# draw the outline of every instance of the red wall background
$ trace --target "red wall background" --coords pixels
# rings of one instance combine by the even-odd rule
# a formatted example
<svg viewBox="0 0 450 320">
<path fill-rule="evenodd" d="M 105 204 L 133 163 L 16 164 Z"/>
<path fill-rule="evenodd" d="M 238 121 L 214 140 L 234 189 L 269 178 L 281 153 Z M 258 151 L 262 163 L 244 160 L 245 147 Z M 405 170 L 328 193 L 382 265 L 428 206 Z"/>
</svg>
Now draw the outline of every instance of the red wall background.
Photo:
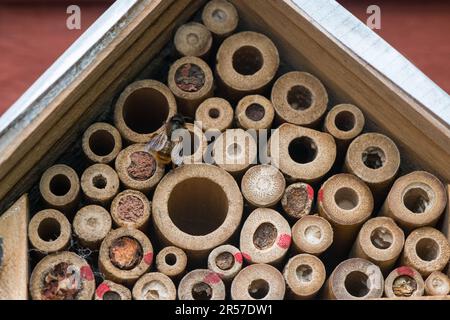
<svg viewBox="0 0 450 320">
<path fill-rule="evenodd" d="M 4 112 L 70 45 L 77 38 L 110 6 L 113 1 L 74 0 L 70 1 L 15 0 L 5 1 L 0 0 L 0 114 Z M 426 74 L 446 91 L 450 93 L 450 1 L 428 0 L 424 1 L 402 0 L 393 1 L 385 0 L 337 0 L 345 7 L 365 23 L 367 18 L 366 9 L 370 4 L 377 4 L 381 9 L 381 30 L 375 31 L 415 64 Z M 81 22 L 82 30 L 67 30 L 66 25 L 66 9 L 69 4 L 76 4 L 81 7 L 82 15 Z"/>
</svg>

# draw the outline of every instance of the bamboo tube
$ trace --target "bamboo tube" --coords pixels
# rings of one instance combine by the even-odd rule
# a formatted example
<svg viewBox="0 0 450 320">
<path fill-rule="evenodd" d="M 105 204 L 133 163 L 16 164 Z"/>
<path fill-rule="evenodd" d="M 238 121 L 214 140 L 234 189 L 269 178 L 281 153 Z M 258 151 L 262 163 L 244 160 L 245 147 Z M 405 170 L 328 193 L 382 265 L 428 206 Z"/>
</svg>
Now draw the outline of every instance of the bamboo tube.
<svg viewBox="0 0 450 320">
<path fill-rule="evenodd" d="M 275 210 L 266 208 L 258 208 L 251 213 L 243 224 L 240 236 L 240 249 L 245 260 L 249 263 L 265 263 L 275 265 L 280 264 L 286 255 L 290 246 L 291 240 L 291 230 L 287 221 Z"/>
<path fill-rule="evenodd" d="M 415 268 L 422 276 L 426 277 L 435 271 L 442 271 L 447 264 L 450 258 L 450 246 L 445 236 L 439 231 L 430 227 L 422 227 L 411 232 L 405 242 L 403 253 L 401 257 L 401 264 Z"/>
<path fill-rule="evenodd" d="M 176 49 L 180 56 L 192 56 L 196 57 L 207 58 L 210 52 L 213 40 L 211 32 L 206 28 L 203 24 L 195 22 L 190 22 L 180 26 L 177 30 L 174 37 L 174 44 Z"/>
<path fill-rule="evenodd" d="M 230 2 L 223 0 L 214 0 L 208 2 L 205 6 L 202 12 L 202 20 L 205 26 L 218 38 L 222 39 L 228 36 L 234 32 L 238 25 L 239 19 L 238 13 L 235 7 Z"/>
<path fill-rule="evenodd" d="M 122 148 L 122 140 L 119 131 L 113 126 L 107 123 L 102 122 L 98 122 L 91 125 L 84 133 L 82 139 L 82 149 L 87 159 L 92 163 L 99 163 L 108 164 L 114 161 L 114 160 Z"/>
<path fill-rule="evenodd" d="M 406 297 L 410 298 L 419 297 L 423 296 L 424 292 L 424 282 L 422 276 L 413 268 L 406 266 L 402 266 L 393 270 L 388 276 L 385 281 L 385 296 L 389 298 Z"/>
<path fill-rule="evenodd" d="M 209 270 L 201 269 L 196 269 L 186 274 L 182 279 L 179 284 L 178 289 L 178 298 L 181 300 L 225 300 L 225 285 L 217 274 Z"/>
<path fill-rule="evenodd" d="M 274 77 L 279 67 L 279 59 L 278 50 L 270 39 L 263 34 L 247 31 L 235 34 L 224 40 L 217 53 L 217 62 L 216 69 L 218 77 L 225 92 L 233 101 L 238 100 L 246 95 L 263 93 Z"/>
<path fill-rule="evenodd" d="M 227 130 L 217 138 L 213 146 L 213 158 L 216 165 L 230 173 L 236 178 L 240 178 L 251 165 L 257 163 L 257 144 L 254 138 L 247 132 L 241 129 L 231 129 Z"/>
<path fill-rule="evenodd" d="M 71 226 L 67 218 L 59 211 L 52 209 L 48 209 L 37 212 L 30 221 L 28 228 L 28 234 L 31 245 L 42 254 L 47 254 L 65 250 L 69 246 L 71 237 Z"/>
<path fill-rule="evenodd" d="M 319 182 L 332 167 L 336 157 L 336 146 L 333 137 L 329 134 L 290 124 L 283 124 L 273 133 L 269 141 L 270 154 L 273 165 L 277 166 L 284 174 L 288 182 L 295 182 L 299 181 L 309 183 L 314 183 Z"/>
<path fill-rule="evenodd" d="M 292 219 L 296 220 L 310 214 L 313 205 L 314 197 L 314 190 L 309 184 L 300 182 L 289 185 L 285 190 L 282 197 L 281 201 L 282 207 L 285 213 Z"/>
<path fill-rule="evenodd" d="M 119 190 L 120 182 L 117 173 L 109 165 L 103 164 L 94 164 L 86 169 L 82 174 L 80 184 L 81 184 L 81 188 L 87 200 L 92 203 L 106 206 L 110 204 L 111 200 L 115 197 Z"/>
<path fill-rule="evenodd" d="M 328 95 L 326 90 L 321 81 L 314 76 L 305 72 L 294 71 L 285 74 L 276 80 L 272 88 L 271 99 L 273 105 L 275 109 L 276 117 L 276 122 L 281 123 L 286 122 L 305 127 L 309 127 L 313 128 L 317 127 L 319 123 L 325 114 L 328 102 Z"/>
<path fill-rule="evenodd" d="M 124 190 L 115 197 L 111 205 L 111 209 L 110 210 L 112 219 L 117 227 L 125 227 L 138 229 L 144 232 L 147 230 L 150 216 L 151 214 L 151 203 L 143 193 L 135 190 Z"/>
<path fill-rule="evenodd" d="M 258 130 L 263 129 L 270 129 L 274 118 L 274 109 L 270 100 L 260 95 L 249 95 L 244 97 L 239 101 L 235 112 L 235 116 L 238 126 L 245 130 L 252 129 Z"/>
<path fill-rule="evenodd" d="M 376 203 L 379 203 L 383 201 L 400 167 L 400 153 L 395 143 L 387 136 L 377 133 L 366 133 L 354 139 L 348 148 L 345 160 L 344 170 L 357 176 L 365 182 L 372 191 Z"/>
<path fill-rule="evenodd" d="M 401 227 L 406 231 L 410 231 L 419 227 L 430 226 L 434 226 L 442 214 L 447 204 L 447 199 L 445 189 L 442 183 L 433 175 L 424 171 L 415 171 L 397 179 L 394 183 L 387 197 L 381 210 L 380 214 L 386 216 L 393 218 L 397 223 Z"/>
<path fill-rule="evenodd" d="M 270 265 L 264 264 L 253 264 L 241 270 L 234 279 L 231 286 L 231 298 L 234 300 L 283 300 L 285 295 L 286 287 L 284 278 L 280 271 Z"/>
<path fill-rule="evenodd" d="M 324 124 L 324 131 L 330 133 L 335 139 L 337 147 L 338 155 L 345 155 L 348 147 L 352 140 L 359 136 L 364 128 L 365 123 L 365 119 L 364 115 L 359 108 L 351 104 L 340 104 L 335 106 L 327 113 Z"/>
<path fill-rule="evenodd" d="M 190 259 L 196 260 L 207 256 L 212 249 L 228 241 L 238 228 L 241 220 L 243 209 L 243 199 L 235 180 L 225 171 L 215 166 L 204 164 L 193 164 L 179 167 L 169 172 L 158 185 L 153 196 L 152 207 L 152 217 L 157 235 L 164 245 L 172 245 L 180 248 L 186 252 Z"/>
<path fill-rule="evenodd" d="M 208 265 L 208 269 L 214 272 L 226 283 L 231 282 L 236 275 L 242 268 L 243 256 L 239 249 L 231 245 L 227 244 L 226 245 L 222 245 L 212 250 L 208 257 L 207 263 Z"/>
<path fill-rule="evenodd" d="M 174 280 L 179 280 L 185 272 L 188 260 L 185 252 L 181 249 L 173 246 L 169 246 L 164 248 L 157 254 L 156 259 L 156 268 L 159 272 L 164 274 L 168 276 Z"/>
<path fill-rule="evenodd" d="M 73 212 L 78 204 L 80 187 L 79 179 L 77 174 L 71 167 L 62 164 L 58 164 L 47 169 L 41 177 L 39 185 L 39 189 L 42 197 L 49 207 L 62 211 L 66 214 L 69 214 Z"/>
<path fill-rule="evenodd" d="M 134 300 L 176 300 L 176 288 L 173 282 L 169 277 L 162 273 L 156 272 L 151 272 L 143 275 L 136 283 L 133 288 L 132 293 Z"/>
<path fill-rule="evenodd" d="M 301 300 L 305 300 L 314 298 L 322 287 L 326 279 L 326 272 L 325 267 L 321 260 L 314 255 L 306 254 L 299 254 L 289 259 L 283 270 L 283 275 L 286 282 L 287 291 L 287 296 L 292 299 Z"/>
<path fill-rule="evenodd" d="M 122 228 L 111 231 L 105 238 L 101 245 L 99 255 L 99 270 L 110 280 L 131 287 L 137 280 L 137 279 L 149 270 L 153 261 L 153 248 L 151 242 L 144 233 L 136 229 Z"/>
<path fill-rule="evenodd" d="M 119 178 L 125 188 L 137 190 L 146 193 L 154 189 L 163 176 L 165 168 L 163 164 L 159 163 L 152 154 L 147 151 L 144 144 L 134 144 L 121 151 L 115 161 L 115 168 Z"/>
<path fill-rule="evenodd" d="M 201 59 L 196 57 L 188 56 L 177 60 L 171 65 L 168 76 L 168 85 L 170 89 L 176 97 L 179 110 L 182 114 L 193 118 L 199 105 L 206 99 L 213 96 L 214 82 L 212 71 L 206 62 Z"/>
<path fill-rule="evenodd" d="M 295 252 L 300 253 L 306 253 L 318 256 L 325 252 L 332 244 L 333 240 L 333 229 L 330 223 L 325 219 L 317 215 L 307 215 L 298 220 L 294 225 L 292 229 L 292 239 Z"/>
<path fill-rule="evenodd" d="M 166 121 L 177 113 L 177 106 L 175 98 L 169 88 L 162 83 L 154 80 L 143 80 L 131 83 L 121 94 L 115 106 L 114 115 L 114 120 L 115 126 L 121 134 L 124 140 L 129 143 L 147 143 L 155 132 L 159 132 L 164 130 Z"/>
<path fill-rule="evenodd" d="M 95 300 L 131 300 L 132 298 L 131 291 L 124 286 L 113 282 L 108 280 L 104 280 L 97 288 L 95 292 Z"/>
<path fill-rule="evenodd" d="M 207 99 L 200 104 L 196 111 L 195 118 L 196 122 L 200 122 L 202 128 L 205 132 L 209 130 L 216 130 L 222 132 L 228 129 L 232 126 L 234 112 L 233 109 L 228 101 L 224 99 L 216 97 L 212 97 Z"/>
<path fill-rule="evenodd" d="M 321 187 L 318 193 L 318 208 L 319 214 L 330 222 L 334 230 L 334 238 L 333 247 L 342 252 L 350 249 L 355 239 L 360 228 L 367 219 L 371 216 L 373 208 L 373 200 L 371 192 L 367 185 L 359 178 L 350 174 L 336 174 L 327 180 Z"/>
<path fill-rule="evenodd" d="M 97 205 L 89 205 L 81 208 L 76 214 L 73 221 L 73 231 L 82 246 L 95 250 L 99 248 L 103 240 L 110 231 L 112 226 L 112 222 L 111 217 L 108 211 L 102 207 Z"/>
<path fill-rule="evenodd" d="M 186 147 L 187 150 L 183 149 L 183 164 L 189 164 L 202 163 L 204 154 L 207 150 L 208 143 L 205 135 L 200 127 L 196 125 L 189 123 L 185 123 L 186 130 L 181 133 L 182 140 L 186 138 L 190 144 L 185 145 L 183 141 L 183 147 Z"/>
<path fill-rule="evenodd" d="M 85 260 L 74 253 L 65 251 L 47 256 L 38 263 L 31 274 L 30 283 L 30 293 L 33 300 L 91 300 L 94 294 L 95 286 L 94 276 L 91 268 Z M 57 285 L 55 288 L 55 281 L 57 281 Z"/>
<path fill-rule="evenodd" d="M 358 258 L 353 258 L 341 262 L 334 270 L 328 279 L 324 288 L 323 294 L 325 299 L 338 300 L 345 300 L 368 299 L 379 298 L 382 296 L 384 288 L 384 281 L 382 273 L 378 266 L 364 259 Z"/>
<path fill-rule="evenodd" d="M 396 262 L 402 251 L 405 239 L 403 231 L 399 228 L 391 218 L 383 217 L 377 217 L 371 219 L 364 223 L 353 246 L 350 257 L 357 257 L 366 259 L 378 265 L 383 273 L 385 274 L 390 271 Z"/>
<path fill-rule="evenodd" d="M 439 271 L 435 271 L 428 276 L 425 282 L 425 292 L 427 296 L 445 296 L 449 294 L 450 292 L 450 281 L 448 277 L 443 273 Z"/>
<path fill-rule="evenodd" d="M 257 165 L 247 170 L 244 175 L 241 182 L 241 190 L 244 197 L 251 206 L 255 208 L 258 207 L 273 207 L 278 203 L 283 195 L 286 183 L 283 175 L 276 167 L 269 165 Z"/>
</svg>

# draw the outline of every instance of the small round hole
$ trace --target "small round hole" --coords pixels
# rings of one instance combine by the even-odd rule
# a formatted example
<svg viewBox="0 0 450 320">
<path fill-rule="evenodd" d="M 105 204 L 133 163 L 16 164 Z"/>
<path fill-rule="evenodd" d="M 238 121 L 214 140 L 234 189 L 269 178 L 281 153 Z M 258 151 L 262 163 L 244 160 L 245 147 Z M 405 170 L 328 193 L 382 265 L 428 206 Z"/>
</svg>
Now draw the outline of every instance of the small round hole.
<svg viewBox="0 0 450 320">
<path fill-rule="evenodd" d="M 417 242 L 416 247 L 416 252 L 418 257 L 424 261 L 432 261 L 436 259 L 438 257 L 440 250 L 438 243 L 434 240 L 430 238 L 422 238 Z"/>
<path fill-rule="evenodd" d="M 338 129 L 345 132 L 351 131 L 354 128 L 355 124 L 355 118 L 354 114 L 348 111 L 342 111 L 337 114 L 335 118 L 335 124 Z"/>
<path fill-rule="evenodd" d="M 303 86 L 299 85 L 292 87 L 288 92 L 287 96 L 287 100 L 290 106 L 295 110 L 300 110 L 302 111 L 307 109 L 311 107 L 312 101 L 312 95 L 311 91 L 307 88 Z"/>
<path fill-rule="evenodd" d="M 228 270 L 232 268 L 235 262 L 234 256 L 229 252 L 222 252 L 216 257 L 215 262 L 216 266 L 222 270 Z"/>
<path fill-rule="evenodd" d="M 168 253 L 165 257 L 165 261 L 167 265 L 172 266 L 176 264 L 177 260 L 177 259 L 176 255 L 172 253 Z"/>
<path fill-rule="evenodd" d="M 367 167 L 371 169 L 376 169 L 381 168 L 384 164 L 386 160 L 386 157 L 384 151 L 377 147 L 368 147 L 362 154 L 362 160 L 363 162 L 366 166 Z"/>
<path fill-rule="evenodd" d="M 369 293 L 370 289 L 369 284 L 369 280 L 368 276 L 364 273 L 359 271 L 352 271 L 346 277 L 344 285 L 346 289 L 349 294 L 355 297 L 363 297 L 367 295 Z"/>
<path fill-rule="evenodd" d="M 253 280 L 250 284 L 248 290 L 249 295 L 253 298 L 256 299 L 262 299 L 267 296 L 267 295 L 269 291 L 269 284 L 266 280 L 260 279 L 256 279 L 258 280 Z"/>
<path fill-rule="evenodd" d="M 411 277 L 406 275 L 402 275 L 394 279 L 392 286 L 392 289 L 395 296 L 402 297 L 410 297 L 417 289 L 417 283 L 415 279 Z"/>
<path fill-rule="evenodd" d="M 96 175 L 95 177 L 94 175 L 92 182 L 94 187 L 98 189 L 104 189 L 107 185 L 107 179 L 102 175 Z"/>
<path fill-rule="evenodd" d="M 121 296 L 116 292 L 112 291 L 107 291 L 103 296 L 103 300 L 121 300 Z"/>
<path fill-rule="evenodd" d="M 44 218 L 40 223 L 37 231 L 40 238 L 44 241 L 49 242 L 54 241 L 58 239 L 61 233 L 61 226 L 59 222 L 55 219 L 53 218 Z"/>
<path fill-rule="evenodd" d="M 296 274 L 298 281 L 303 282 L 310 282 L 312 279 L 313 269 L 308 265 L 299 265 L 296 270 Z"/>
<path fill-rule="evenodd" d="M 318 226 L 314 225 L 307 227 L 304 232 L 305 238 L 308 242 L 312 244 L 316 244 L 320 243 L 322 237 L 322 233 L 320 228 Z"/>
<path fill-rule="evenodd" d="M 211 286 L 204 282 L 200 282 L 193 285 L 191 292 L 194 299 L 195 300 L 210 300 L 212 297 L 212 290 Z"/>
<path fill-rule="evenodd" d="M 406 208 L 413 213 L 420 214 L 420 213 L 424 213 L 426 211 L 430 204 L 430 199 L 427 192 L 424 190 L 420 188 L 412 188 L 407 191 L 403 197 L 403 202 Z"/>
<path fill-rule="evenodd" d="M 228 17 L 227 16 L 226 12 L 220 9 L 216 9 L 212 12 L 212 16 L 214 20 L 221 22 L 226 21 L 224 20 Z"/>
<path fill-rule="evenodd" d="M 233 143 L 228 146 L 227 151 L 228 155 L 232 157 L 235 157 L 241 154 L 242 150 L 241 146 L 237 143 Z"/>
<path fill-rule="evenodd" d="M 216 108 L 211 108 L 208 113 L 210 118 L 215 119 L 216 119 L 220 117 L 220 111 Z"/>
<path fill-rule="evenodd" d="M 58 196 L 63 196 L 67 194 L 70 190 L 71 186 L 71 183 L 69 179 L 66 175 L 61 174 L 57 174 L 51 179 L 49 187 L 51 192 L 55 195 Z"/>
<path fill-rule="evenodd" d="M 112 134 L 106 130 L 98 130 L 93 133 L 92 134 L 89 139 L 89 147 L 93 153 L 97 155 L 98 156 L 105 156 L 109 154 L 113 151 L 115 146 L 115 142 L 114 138 Z"/>
<path fill-rule="evenodd" d="M 372 243 L 376 248 L 381 249 L 387 249 L 392 245 L 393 241 L 393 236 L 391 232 L 386 228 L 382 227 L 378 227 L 372 231 L 370 238 Z"/>
<path fill-rule="evenodd" d="M 233 67 L 239 74 L 244 75 L 253 75 L 261 69 L 263 65 L 263 57 L 261 53 L 257 48 L 250 46 L 243 46 L 236 51 L 233 55 Z"/>
<path fill-rule="evenodd" d="M 253 121 L 259 121 L 264 118 L 265 114 L 265 110 L 264 107 L 259 104 L 255 103 L 253 103 L 246 108 L 245 113 L 247 117 Z"/>
<path fill-rule="evenodd" d="M 317 154 L 317 146 L 311 138 L 307 137 L 300 137 L 296 138 L 290 142 L 288 149 L 289 154 L 292 159 L 293 160 L 298 163 L 304 164 L 312 162 L 316 158 Z"/>
<path fill-rule="evenodd" d="M 258 226 L 253 235 L 253 242 L 256 248 L 260 250 L 263 250 L 272 247 L 276 240 L 278 234 L 277 230 L 273 224 L 271 223 L 265 222 Z"/>
<path fill-rule="evenodd" d="M 335 201 L 336 203 L 341 209 L 346 210 L 351 210 L 355 208 L 359 203 L 359 198 L 357 193 L 352 189 L 345 187 L 344 187 L 340 189 L 335 193 Z"/>
</svg>

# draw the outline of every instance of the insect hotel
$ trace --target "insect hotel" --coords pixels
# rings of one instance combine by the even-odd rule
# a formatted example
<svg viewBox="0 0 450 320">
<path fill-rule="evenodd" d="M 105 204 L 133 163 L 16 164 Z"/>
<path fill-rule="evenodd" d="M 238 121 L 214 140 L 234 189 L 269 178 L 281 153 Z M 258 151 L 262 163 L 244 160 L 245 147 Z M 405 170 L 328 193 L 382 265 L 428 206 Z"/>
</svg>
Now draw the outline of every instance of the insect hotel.
<svg viewBox="0 0 450 320">
<path fill-rule="evenodd" d="M 283 0 L 275 1 L 128 0 L 116 2 L 0 119 L 0 298 L 48 300 L 87 299 L 105 300 L 320 299 L 448 299 L 450 288 L 447 268 L 449 260 L 450 98 L 402 56 L 333 0 Z"/>
</svg>

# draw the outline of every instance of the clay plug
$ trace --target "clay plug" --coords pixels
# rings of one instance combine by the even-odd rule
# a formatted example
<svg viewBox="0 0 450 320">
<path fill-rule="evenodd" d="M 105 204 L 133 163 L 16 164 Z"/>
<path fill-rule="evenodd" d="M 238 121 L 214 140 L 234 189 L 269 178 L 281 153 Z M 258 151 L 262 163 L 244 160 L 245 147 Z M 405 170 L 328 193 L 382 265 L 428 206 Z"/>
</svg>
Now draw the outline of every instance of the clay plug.
<svg viewBox="0 0 450 320">
<path fill-rule="evenodd" d="M 133 288 L 132 293 L 134 300 L 176 300 L 176 288 L 172 280 L 167 276 L 161 273 L 157 272 L 151 272 L 143 275 L 136 283 Z"/>
<path fill-rule="evenodd" d="M 406 266 L 402 266 L 393 270 L 388 276 L 385 281 L 385 296 L 389 298 L 410 298 L 419 297 L 423 296 L 424 292 L 424 282 L 422 277 L 420 273 L 413 268 Z"/>
<path fill-rule="evenodd" d="M 422 227 L 411 232 L 405 242 L 403 253 L 401 259 L 401 264 L 415 268 L 422 276 L 426 277 L 435 271 L 442 271 L 448 263 L 450 256 L 450 246 L 446 238 L 442 233 L 435 229 L 430 227 Z"/>
<path fill-rule="evenodd" d="M 224 99 L 216 97 L 206 99 L 200 104 L 196 111 L 195 118 L 196 122 L 200 122 L 203 131 L 213 130 L 214 131 L 222 132 L 232 127 L 234 113 L 233 109 L 228 101 Z"/>
<path fill-rule="evenodd" d="M 85 260 L 74 253 L 65 251 L 47 256 L 40 261 L 33 270 L 30 280 L 30 293 L 33 300 L 90 300 L 94 297 L 95 285 L 94 275 L 91 268 Z"/>
<path fill-rule="evenodd" d="M 340 104 L 333 107 L 327 114 L 324 123 L 324 131 L 330 133 L 335 139 L 338 151 L 337 154 L 342 156 L 340 160 L 343 160 L 348 147 L 352 140 L 359 136 L 364 128 L 365 122 L 365 117 L 359 108 L 351 104 Z"/>
<path fill-rule="evenodd" d="M 264 264 L 253 264 L 241 270 L 234 279 L 231 286 L 231 298 L 234 300 L 283 300 L 285 295 L 286 287 L 284 278 L 281 272 L 277 269 L 270 265 Z"/>
<path fill-rule="evenodd" d="M 89 162 L 94 163 L 99 163 L 108 164 L 114 161 L 114 160 L 122 148 L 122 140 L 119 131 L 113 126 L 107 123 L 99 122 L 91 125 L 84 133 L 82 139 L 82 150 Z"/>
<path fill-rule="evenodd" d="M 87 205 L 89 206 L 82 207 L 76 214 L 73 221 L 73 230 L 81 245 L 92 250 L 98 250 L 103 240 L 110 231 L 112 226 L 112 220 L 108 211 L 102 207 L 97 205 Z"/>
<path fill-rule="evenodd" d="M 206 28 L 203 24 L 195 22 L 190 22 L 180 26 L 177 30 L 174 37 L 174 44 L 176 49 L 180 56 L 192 56 L 196 57 L 207 58 L 209 54 L 213 41 L 211 32 Z"/>
<path fill-rule="evenodd" d="M 442 214 L 447 204 L 447 198 L 444 186 L 434 175 L 424 171 L 415 171 L 397 179 L 394 183 L 387 197 L 381 210 L 380 214 L 393 218 L 401 228 L 408 232 L 414 229 L 425 226 L 434 226 Z"/>
<path fill-rule="evenodd" d="M 212 250 L 208 257 L 208 269 L 209 269 L 219 275 L 220 278 L 226 283 L 231 281 L 241 269 L 243 261 L 243 256 L 239 249 L 231 245 L 227 244 L 226 245 L 222 245 Z"/>
<path fill-rule="evenodd" d="M 71 237 L 71 226 L 67 218 L 59 211 L 52 209 L 47 209 L 38 212 L 32 218 L 28 227 L 28 234 L 31 245 L 34 249 L 38 250 L 41 255 L 65 250 L 69 246 Z"/>
<path fill-rule="evenodd" d="M 323 292 L 323 297 L 326 299 L 337 300 L 355 300 L 379 298 L 382 296 L 384 289 L 384 278 L 378 266 L 364 259 L 358 258 L 353 258 L 341 262 L 334 270 L 328 279 Z"/>
<path fill-rule="evenodd" d="M 131 287 L 137 280 L 137 279 L 149 270 L 153 261 L 153 248 L 151 242 L 144 233 L 136 229 L 122 228 L 111 231 L 105 238 L 101 245 L 99 255 L 99 270 L 110 280 Z"/>
<path fill-rule="evenodd" d="M 279 59 L 278 50 L 270 39 L 263 34 L 247 31 L 235 34 L 224 40 L 217 53 L 217 60 L 216 71 L 222 87 L 230 99 L 237 101 L 246 95 L 263 93 L 273 79 L 279 67 Z"/>
<path fill-rule="evenodd" d="M 218 39 L 222 39 L 228 36 L 234 32 L 238 25 L 239 19 L 238 13 L 236 9 L 230 2 L 223 0 L 214 0 L 208 2 L 205 6 L 202 12 L 202 20 L 204 24 Z"/>
<path fill-rule="evenodd" d="M 185 252 L 181 249 L 173 246 L 169 246 L 164 248 L 157 254 L 156 259 L 156 268 L 159 272 L 164 274 L 168 276 L 174 280 L 179 280 L 184 274 L 186 269 L 187 263 L 187 256 Z"/>
<path fill-rule="evenodd" d="M 145 144 L 134 144 L 121 151 L 117 157 L 115 163 L 115 168 L 121 182 L 125 188 L 137 190 L 146 193 L 152 191 L 156 186 L 163 176 L 165 168 L 163 164 L 159 163 L 152 154 L 147 151 Z"/>
<path fill-rule="evenodd" d="M 431 296 L 445 296 L 449 294 L 450 292 L 450 281 L 448 277 L 444 273 L 437 271 L 435 271 L 428 276 L 425 282 L 425 291 L 426 295 Z"/>
<path fill-rule="evenodd" d="M 315 256 L 308 254 L 300 254 L 291 258 L 285 266 L 283 270 L 283 275 L 286 282 L 287 290 L 287 296 L 292 299 L 301 300 L 311 299 L 314 298 L 322 287 L 326 279 L 326 272 L 325 267 L 321 260 Z"/>
<path fill-rule="evenodd" d="M 242 179 L 241 184 L 241 190 L 244 197 L 251 206 L 255 208 L 258 207 L 273 207 L 278 203 L 283 195 L 286 183 L 283 175 L 276 167 L 269 165 L 257 165 L 247 170 Z"/>
<path fill-rule="evenodd" d="M 294 71 L 285 74 L 276 80 L 273 86 L 271 96 L 271 100 L 275 110 L 277 123 L 282 123 L 286 122 L 305 127 L 317 128 L 325 113 L 328 102 L 328 95 L 326 90 L 321 81 L 314 76 L 305 72 Z"/>
<path fill-rule="evenodd" d="M 225 286 L 220 277 L 215 273 L 209 270 L 201 269 L 196 269 L 186 274 L 179 283 L 178 290 L 178 298 L 181 300 L 225 300 L 226 293 L 225 290 Z"/>
<path fill-rule="evenodd" d="M 194 164 L 182 166 L 171 171 L 163 178 L 156 188 L 152 202 L 152 217 L 156 232 L 163 245 L 172 245 L 180 248 L 185 251 L 189 258 L 194 260 L 205 259 L 213 248 L 225 243 L 234 235 L 240 224 L 243 210 L 243 199 L 238 186 L 233 177 L 221 168 L 206 164 Z"/>
<path fill-rule="evenodd" d="M 330 247 L 333 242 L 333 229 L 330 223 L 325 219 L 317 215 L 307 215 L 297 221 L 292 228 L 292 234 L 293 246 L 296 252 L 301 253 L 306 253 L 318 256 L 325 252 Z"/>
<path fill-rule="evenodd" d="M 310 214 L 313 205 L 314 199 L 314 190 L 309 184 L 300 182 L 298 183 L 294 183 L 288 186 L 285 190 L 282 197 L 281 202 L 282 207 L 284 211 L 292 220 L 296 220 Z"/>
<path fill-rule="evenodd" d="M 113 282 L 108 280 L 104 280 L 97 288 L 95 292 L 95 300 L 131 300 L 132 298 L 131 291 L 124 286 Z"/>
<path fill-rule="evenodd" d="M 212 71 L 206 62 L 199 58 L 191 56 L 187 56 L 176 61 L 170 66 L 168 77 L 168 85 L 170 89 L 176 97 L 179 111 L 180 112 L 185 115 L 193 118 L 199 105 L 206 99 L 213 96 L 214 82 Z"/>
<path fill-rule="evenodd" d="M 81 176 L 81 188 L 88 202 L 105 206 L 108 206 L 119 190 L 120 182 L 117 173 L 109 165 L 103 164 L 94 164 L 86 169 Z"/>
<path fill-rule="evenodd" d="M 58 164 L 47 169 L 41 177 L 39 185 L 39 189 L 42 197 L 48 206 L 63 212 L 66 214 L 72 214 L 78 204 L 79 199 L 80 185 L 79 179 L 77 173 L 70 167 L 66 165 Z"/>
<path fill-rule="evenodd" d="M 240 240 L 240 249 L 245 260 L 250 263 L 264 263 L 276 265 L 280 264 L 287 253 L 291 243 L 291 230 L 287 221 L 275 210 L 267 208 L 258 208 L 251 213 L 245 221 L 241 231 Z"/>
<path fill-rule="evenodd" d="M 154 133 L 164 130 L 166 121 L 177 113 L 177 104 L 174 96 L 168 87 L 162 83 L 154 80 L 143 80 L 131 83 L 121 94 L 115 105 L 114 116 L 114 124 L 121 134 L 124 140 L 130 143 L 147 143 Z"/>
<path fill-rule="evenodd" d="M 375 201 L 381 204 L 398 172 L 400 165 L 400 153 L 395 143 L 387 136 L 377 133 L 366 133 L 354 139 L 348 148 L 345 160 L 344 169 L 348 172 L 357 176 L 367 184 L 372 191 Z"/>
<path fill-rule="evenodd" d="M 143 193 L 135 190 L 124 190 L 116 196 L 112 202 L 110 212 L 115 225 L 119 227 L 126 227 L 138 229 L 144 232 L 148 229 L 148 224 L 151 213 L 151 203 Z"/>
<path fill-rule="evenodd" d="M 373 200 L 371 192 L 367 185 L 359 178 L 350 174 L 337 174 L 328 179 L 321 187 L 318 193 L 318 208 L 319 214 L 330 222 L 334 230 L 334 241 L 333 246 L 342 253 L 350 248 L 357 235 L 358 232 L 363 223 L 371 216 L 373 208 Z"/>
<path fill-rule="evenodd" d="M 245 130 L 252 129 L 256 130 L 265 129 L 270 129 L 274 118 L 274 109 L 271 102 L 263 96 L 259 95 L 250 95 L 246 96 L 239 101 L 236 108 L 235 115 L 236 121 L 239 127 L 243 128 Z"/>
<path fill-rule="evenodd" d="M 333 137 L 329 134 L 290 124 L 283 124 L 272 134 L 269 143 L 270 155 L 273 165 L 279 168 L 284 174 L 288 182 L 298 182 L 315 183 L 320 181 L 328 172 L 333 166 L 336 156 L 336 146 Z"/>
<path fill-rule="evenodd" d="M 363 225 L 353 246 L 350 256 L 355 257 L 363 258 L 372 262 L 378 265 L 383 273 L 386 274 L 390 271 L 396 262 L 402 251 L 405 239 L 403 231 L 399 228 L 391 218 L 383 217 L 377 217 L 369 220 Z"/>
</svg>

